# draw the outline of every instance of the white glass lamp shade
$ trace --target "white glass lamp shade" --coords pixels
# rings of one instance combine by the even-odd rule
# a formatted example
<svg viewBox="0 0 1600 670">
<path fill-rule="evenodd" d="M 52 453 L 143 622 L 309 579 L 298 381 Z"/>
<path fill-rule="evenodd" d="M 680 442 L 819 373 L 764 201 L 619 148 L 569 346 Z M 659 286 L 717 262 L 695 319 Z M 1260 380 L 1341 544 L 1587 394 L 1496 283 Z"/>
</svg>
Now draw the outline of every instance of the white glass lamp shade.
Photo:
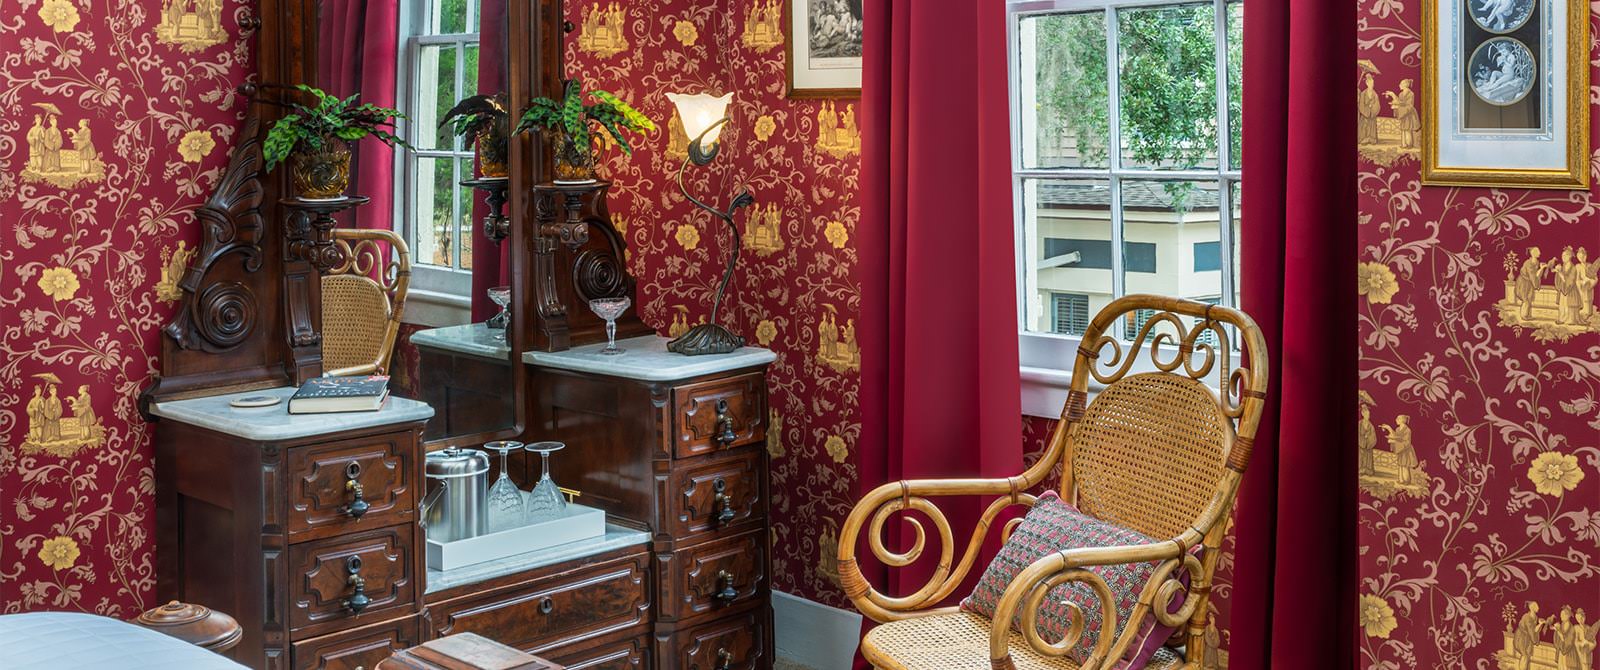
<svg viewBox="0 0 1600 670">
<path fill-rule="evenodd" d="M 726 117 L 726 110 L 734 95 L 730 92 L 720 97 L 703 94 L 668 93 L 667 96 L 676 106 L 687 137 L 692 142 L 709 128 L 710 130 L 701 141 L 700 148 L 706 150 L 715 145 L 720 135 L 721 126 L 712 127 L 719 121 Z"/>
</svg>

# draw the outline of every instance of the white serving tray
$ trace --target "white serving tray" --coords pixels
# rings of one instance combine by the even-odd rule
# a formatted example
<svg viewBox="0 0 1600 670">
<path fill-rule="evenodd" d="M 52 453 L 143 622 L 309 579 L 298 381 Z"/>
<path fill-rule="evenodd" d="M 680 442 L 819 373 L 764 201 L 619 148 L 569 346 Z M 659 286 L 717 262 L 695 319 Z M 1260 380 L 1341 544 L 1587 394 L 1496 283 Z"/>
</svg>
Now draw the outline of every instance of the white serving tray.
<svg viewBox="0 0 1600 670">
<path fill-rule="evenodd" d="M 448 542 L 439 542 L 429 538 L 426 543 L 426 562 L 429 569 L 443 571 L 602 536 L 605 534 L 605 514 L 602 510 L 569 503 L 563 517 L 494 533 Z"/>
</svg>

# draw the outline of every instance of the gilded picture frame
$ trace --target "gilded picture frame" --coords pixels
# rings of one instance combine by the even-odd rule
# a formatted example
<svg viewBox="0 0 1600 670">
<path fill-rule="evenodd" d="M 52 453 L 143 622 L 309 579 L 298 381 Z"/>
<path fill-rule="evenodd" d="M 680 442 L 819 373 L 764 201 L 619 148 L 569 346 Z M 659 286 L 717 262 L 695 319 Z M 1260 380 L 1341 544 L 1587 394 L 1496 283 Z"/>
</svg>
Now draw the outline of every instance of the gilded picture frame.
<svg viewBox="0 0 1600 670">
<path fill-rule="evenodd" d="M 794 99 L 859 97 L 861 85 L 863 20 L 861 14 L 861 0 L 785 0 L 784 19 L 788 97 Z"/>
<path fill-rule="evenodd" d="M 1589 7 L 1585 0 L 1425 0 L 1422 35 L 1421 147 L 1424 185 L 1567 189 L 1589 189 L 1590 116 Z"/>
</svg>

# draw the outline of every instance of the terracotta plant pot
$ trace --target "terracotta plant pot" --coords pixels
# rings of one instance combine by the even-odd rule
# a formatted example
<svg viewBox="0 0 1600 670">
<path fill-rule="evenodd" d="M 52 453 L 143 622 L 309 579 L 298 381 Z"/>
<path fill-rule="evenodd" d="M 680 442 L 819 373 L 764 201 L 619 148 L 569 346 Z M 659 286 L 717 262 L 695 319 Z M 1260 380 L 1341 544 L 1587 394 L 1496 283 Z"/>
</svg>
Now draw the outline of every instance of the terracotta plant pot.
<svg viewBox="0 0 1600 670">
<path fill-rule="evenodd" d="M 351 152 L 348 146 L 341 142 L 325 142 L 322 151 L 296 151 L 291 159 L 291 174 L 295 189 L 300 197 L 310 199 L 334 199 L 345 195 L 350 179 Z"/>
</svg>

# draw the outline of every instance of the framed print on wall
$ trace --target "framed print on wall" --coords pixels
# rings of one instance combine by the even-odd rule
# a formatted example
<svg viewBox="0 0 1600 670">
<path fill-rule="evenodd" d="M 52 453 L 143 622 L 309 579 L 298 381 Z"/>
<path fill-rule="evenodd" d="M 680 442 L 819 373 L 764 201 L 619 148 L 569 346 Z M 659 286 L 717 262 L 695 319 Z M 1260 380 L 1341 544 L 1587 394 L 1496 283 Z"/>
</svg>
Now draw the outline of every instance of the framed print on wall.
<svg viewBox="0 0 1600 670">
<path fill-rule="evenodd" d="M 1590 117 L 1589 108 L 1589 3 L 1585 0 L 1424 0 L 1423 45 L 1423 178 L 1424 184 L 1530 188 L 1587 188 L 1589 184 Z"/>
<path fill-rule="evenodd" d="M 789 98 L 855 97 L 860 95 L 862 65 L 862 47 L 863 33 L 862 0 L 788 0 L 786 28 L 789 53 L 787 60 Z"/>
</svg>

